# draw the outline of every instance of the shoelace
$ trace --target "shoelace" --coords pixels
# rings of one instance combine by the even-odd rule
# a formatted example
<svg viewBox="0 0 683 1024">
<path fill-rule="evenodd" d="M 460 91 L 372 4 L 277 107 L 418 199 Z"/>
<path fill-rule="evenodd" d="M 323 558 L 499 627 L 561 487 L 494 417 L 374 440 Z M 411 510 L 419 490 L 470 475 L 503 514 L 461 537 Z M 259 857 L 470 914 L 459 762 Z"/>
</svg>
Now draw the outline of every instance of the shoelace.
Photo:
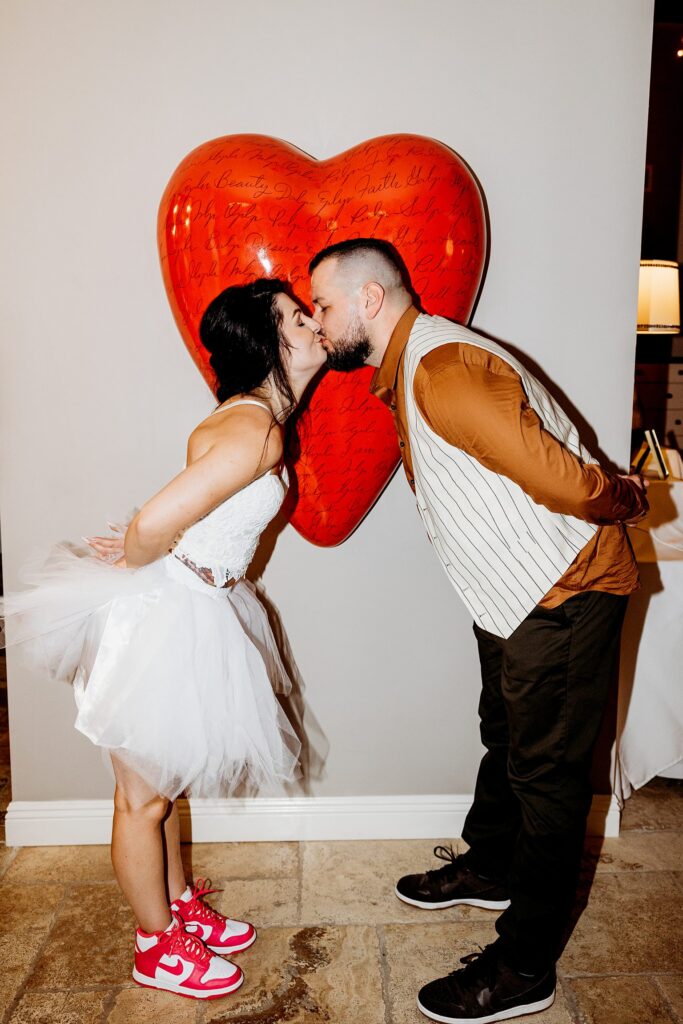
<svg viewBox="0 0 683 1024">
<path fill-rule="evenodd" d="M 458 980 L 462 983 L 469 981 L 474 977 L 480 978 L 483 974 L 489 988 L 492 988 L 495 981 L 497 961 L 497 953 L 492 943 L 484 948 L 480 946 L 478 950 L 459 959 L 466 966 L 449 972 L 449 976 L 459 976 Z"/>
<path fill-rule="evenodd" d="M 186 905 L 193 904 L 193 910 L 198 917 L 214 923 L 223 923 L 224 917 L 203 901 L 203 897 L 210 894 L 223 891 L 223 890 L 211 887 L 211 879 L 198 878 L 193 886 L 191 898 Z"/>
<path fill-rule="evenodd" d="M 209 962 L 213 955 L 198 937 L 186 931 L 184 923 L 178 914 L 172 911 L 172 915 L 177 926 L 170 934 L 169 953 L 178 952 L 181 956 L 185 953 L 189 954 L 194 962 L 203 964 Z"/>
<path fill-rule="evenodd" d="M 437 845 L 433 851 L 434 855 L 439 859 L 447 862 L 443 867 L 434 869 L 427 871 L 427 875 L 431 877 L 438 875 L 450 869 L 455 863 L 458 856 L 453 849 L 451 845 L 447 846 L 443 845 Z"/>
</svg>

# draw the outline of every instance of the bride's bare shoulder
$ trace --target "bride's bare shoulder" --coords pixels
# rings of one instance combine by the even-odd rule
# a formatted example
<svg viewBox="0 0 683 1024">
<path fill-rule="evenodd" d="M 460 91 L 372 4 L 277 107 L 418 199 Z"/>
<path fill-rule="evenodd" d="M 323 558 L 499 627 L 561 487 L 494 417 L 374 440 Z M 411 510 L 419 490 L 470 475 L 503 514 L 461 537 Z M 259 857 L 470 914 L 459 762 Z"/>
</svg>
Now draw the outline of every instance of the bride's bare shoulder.
<svg viewBox="0 0 683 1024">
<path fill-rule="evenodd" d="M 249 449 L 257 445 L 266 459 L 274 465 L 281 459 L 284 445 L 284 435 L 282 427 L 274 421 L 270 410 L 259 404 L 241 404 L 233 408 L 229 403 L 217 409 L 197 425 L 188 438 L 187 451 L 188 464 L 204 455 L 209 449 L 217 445 L 241 445 Z"/>
</svg>

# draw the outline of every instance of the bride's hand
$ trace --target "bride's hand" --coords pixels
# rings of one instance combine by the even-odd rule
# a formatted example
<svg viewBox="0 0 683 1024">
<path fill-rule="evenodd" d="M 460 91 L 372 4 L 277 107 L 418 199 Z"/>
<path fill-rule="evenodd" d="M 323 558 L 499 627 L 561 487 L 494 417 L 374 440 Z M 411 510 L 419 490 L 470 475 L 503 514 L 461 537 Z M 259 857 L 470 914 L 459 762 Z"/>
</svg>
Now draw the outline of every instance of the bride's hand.
<svg viewBox="0 0 683 1024">
<path fill-rule="evenodd" d="M 115 561 L 123 555 L 124 550 L 125 528 L 117 524 L 107 523 L 114 536 L 106 536 L 83 537 L 83 539 L 93 550 L 97 556 L 102 560 L 119 564 L 119 561 Z"/>
</svg>

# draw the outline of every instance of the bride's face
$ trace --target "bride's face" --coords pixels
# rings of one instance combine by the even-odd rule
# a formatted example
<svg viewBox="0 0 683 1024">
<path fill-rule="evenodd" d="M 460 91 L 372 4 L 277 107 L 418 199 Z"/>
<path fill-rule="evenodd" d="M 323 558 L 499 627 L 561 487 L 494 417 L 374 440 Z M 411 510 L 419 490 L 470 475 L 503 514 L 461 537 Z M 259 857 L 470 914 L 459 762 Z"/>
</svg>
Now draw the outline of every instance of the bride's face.
<svg viewBox="0 0 683 1024">
<path fill-rule="evenodd" d="M 283 352 L 283 362 L 290 377 L 312 376 L 326 361 L 327 354 L 321 343 L 320 324 L 304 312 L 299 305 L 286 294 L 280 292 L 275 299 L 282 315 L 281 332 L 288 346 Z"/>
</svg>

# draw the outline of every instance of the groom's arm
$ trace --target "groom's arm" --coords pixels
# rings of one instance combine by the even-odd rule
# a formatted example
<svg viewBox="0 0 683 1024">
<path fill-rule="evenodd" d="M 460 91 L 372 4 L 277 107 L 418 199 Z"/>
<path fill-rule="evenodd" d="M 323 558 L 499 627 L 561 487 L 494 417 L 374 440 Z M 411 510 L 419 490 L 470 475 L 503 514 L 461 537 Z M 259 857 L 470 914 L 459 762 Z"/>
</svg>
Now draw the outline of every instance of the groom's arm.
<svg viewBox="0 0 683 1024">
<path fill-rule="evenodd" d="M 414 379 L 414 394 L 422 415 L 433 430 L 449 443 L 466 452 L 487 468 L 514 481 L 536 502 L 555 512 L 577 517 L 599 525 L 638 519 L 648 508 L 644 492 L 632 481 L 609 473 L 596 464 L 585 464 L 548 432 L 527 399 L 520 377 L 509 364 L 483 349 L 455 342 L 433 350 L 421 362 Z"/>
</svg>

